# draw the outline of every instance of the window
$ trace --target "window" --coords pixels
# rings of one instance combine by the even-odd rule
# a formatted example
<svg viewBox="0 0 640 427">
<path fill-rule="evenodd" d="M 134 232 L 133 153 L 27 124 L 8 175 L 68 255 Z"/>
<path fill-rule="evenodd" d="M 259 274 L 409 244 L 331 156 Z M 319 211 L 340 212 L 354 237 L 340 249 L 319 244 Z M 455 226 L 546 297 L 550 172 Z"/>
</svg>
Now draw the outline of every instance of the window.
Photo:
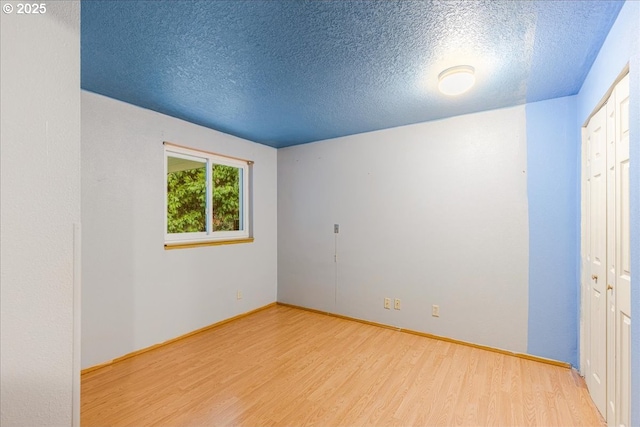
<svg viewBox="0 0 640 427">
<path fill-rule="evenodd" d="M 226 243 L 235 243 L 251 241 L 249 231 L 249 166 L 252 162 L 186 148 L 165 143 L 165 247 L 179 247 Z"/>
</svg>

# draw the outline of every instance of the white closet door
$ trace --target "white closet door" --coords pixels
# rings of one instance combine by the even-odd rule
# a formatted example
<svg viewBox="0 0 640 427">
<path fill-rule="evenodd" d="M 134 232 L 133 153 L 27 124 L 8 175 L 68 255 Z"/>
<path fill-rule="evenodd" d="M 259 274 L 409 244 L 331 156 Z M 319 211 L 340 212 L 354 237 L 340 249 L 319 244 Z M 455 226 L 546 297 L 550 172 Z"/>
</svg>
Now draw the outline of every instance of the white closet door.
<svg viewBox="0 0 640 427">
<path fill-rule="evenodd" d="M 587 144 L 589 148 L 589 163 L 588 184 L 590 192 L 588 209 L 589 213 L 588 233 L 589 237 L 588 247 L 590 276 L 587 282 L 587 290 L 589 310 L 589 330 L 590 340 L 587 358 L 588 374 L 586 381 L 594 402 L 602 414 L 606 414 L 606 395 L 607 345 L 606 316 L 607 312 L 606 301 L 606 193 L 606 107 L 604 107 L 593 116 L 587 127 Z"/>
<path fill-rule="evenodd" d="M 583 342 L 584 356 L 583 373 L 592 398 L 602 415 L 606 418 L 608 426 L 630 427 L 631 365 L 631 344 L 630 281 L 631 277 L 629 183 L 630 164 L 629 159 L 629 78 L 627 74 L 614 88 L 605 105 L 592 117 L 583 133 L 585 153 L 583 159 L 584 172 L 583 211 L 584 216 L 582 245 L 583 251 Z"/>
<path fill-rule="evenodd" d="M 606 316 L 607 342 L 607 370 L 606 377 L 607 389 L 606 396 L 607 400 L 606 413 L 602 413 L 606 420 L 609 427 L 615 427 L 616 411 L 616 379 L 615 375 L 616 369 L 615 351 L 616 343 L 615 329 L 616 325 L 616 315 L 615 290 L 611 284 L 615 283 L 616 271 L 616 215 L 615 211 L 616 173 L 616 144 L 617 138 L 616 133 L 617 107 L 614 90 L 606 104 L 606 131 L 606 161 L 607 165 L 606 176 L 607 197 L 606 212 L 607 229 L 606 270 L 606 302 L 607 312 Z"/>
<path fill-rule="evenodd" d="M 610 283 L 614 290 L 616 299 L 615 310 L 615 327 L 616 335 L 615 354 L 616 366 L 615 381 L 616 385 L 615 402 L 617 406 L 615 422 L 617 426 L 630 426 L 631 364 L 631 348 L 630 344 L 631 336 L 630 283 L 631 274 L 630 269 L 631 258 L 630 251 L 629 166 L 629 77 L 628 75 L 618 83 L 614 92 L 617 113 L 615 130 L 616 138 L 615 163 L 616 174 L 615 181 L 615 217 L 615 258 L 616 272 L 613 283 Z"/>
</svg>

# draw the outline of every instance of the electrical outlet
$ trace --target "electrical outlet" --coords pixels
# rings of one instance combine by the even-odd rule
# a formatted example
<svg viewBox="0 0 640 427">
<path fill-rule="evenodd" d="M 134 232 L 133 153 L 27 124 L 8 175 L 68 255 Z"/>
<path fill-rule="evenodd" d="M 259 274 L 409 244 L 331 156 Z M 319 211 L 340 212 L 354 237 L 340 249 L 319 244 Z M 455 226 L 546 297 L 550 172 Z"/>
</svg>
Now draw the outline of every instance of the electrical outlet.
<svg viewBox="0 0 640 427">
<path fill-rule="evenodd" d="M 435 317 L 439 317 L 439 305 L 432 305 L 432 316 Z"/>
<path fill-rule="evenodd" d="M 384 298 L 384 308 L 386 309 L 390 309 L 391 307 L 391 302 L 390 298 Z"/>
<path fill-rule="evenodd" d="M 241 300 L 243 297 L 242 291 L 240 290 L 238 290 L 237 293 L 237 300 Z"/>
<path fill-rule="evenodd" d="M 396 310 L 400 310 L 401 308 L 401 300 L 396 298 L 394 301 L 394 309 Z"/>
<path fill-rule="evenodd" d="M 339 233 L 339 224 L 334 224 L 334 233 L 337 234 Z"/>
</svg>

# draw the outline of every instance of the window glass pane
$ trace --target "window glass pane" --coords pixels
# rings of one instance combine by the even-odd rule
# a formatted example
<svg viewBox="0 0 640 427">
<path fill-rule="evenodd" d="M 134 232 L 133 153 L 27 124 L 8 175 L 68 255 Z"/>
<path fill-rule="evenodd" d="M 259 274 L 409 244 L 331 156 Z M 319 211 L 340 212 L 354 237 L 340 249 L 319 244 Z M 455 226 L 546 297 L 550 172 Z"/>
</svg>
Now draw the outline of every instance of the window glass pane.
<svg viewBox="0 0 640 427">
<path fill-rule="evenodd" d="M 243 225 L 241 220 L 242 214 L 242 199 L 241 195 L 242 181 L 242 169 L 237 167 L 213 164 L 212 169 L 212 232 L 219 231 L 226 231 L 243 230 Z"/>
<path fill-rule="evenodd" d="M 174 157 L 167 155 L 167 233 L 206 232 L 206 160 L 189 159 Z"/>
</svg>

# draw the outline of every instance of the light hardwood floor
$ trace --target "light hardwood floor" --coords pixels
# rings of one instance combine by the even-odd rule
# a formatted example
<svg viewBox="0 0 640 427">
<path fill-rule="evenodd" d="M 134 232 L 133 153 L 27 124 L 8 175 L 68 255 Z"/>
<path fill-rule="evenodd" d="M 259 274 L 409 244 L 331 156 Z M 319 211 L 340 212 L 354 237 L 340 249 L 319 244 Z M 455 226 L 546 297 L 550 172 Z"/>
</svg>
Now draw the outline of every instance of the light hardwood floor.
<svg viewBox="0 0 640 427">
<path fill-rule="evenodd" d="M 598 426 L 605 425 L 589 396 L 583 381 L 575 371 L 466 346 L 432 339 L 284 306 L 275 306 L 154 350 L 82 375 L 81 420 L 82 426 L 131 425 L 203 426 L 226 425 L 264 426 L 358 426 L 363 425 L 424 426 Z"/>
</svg>

